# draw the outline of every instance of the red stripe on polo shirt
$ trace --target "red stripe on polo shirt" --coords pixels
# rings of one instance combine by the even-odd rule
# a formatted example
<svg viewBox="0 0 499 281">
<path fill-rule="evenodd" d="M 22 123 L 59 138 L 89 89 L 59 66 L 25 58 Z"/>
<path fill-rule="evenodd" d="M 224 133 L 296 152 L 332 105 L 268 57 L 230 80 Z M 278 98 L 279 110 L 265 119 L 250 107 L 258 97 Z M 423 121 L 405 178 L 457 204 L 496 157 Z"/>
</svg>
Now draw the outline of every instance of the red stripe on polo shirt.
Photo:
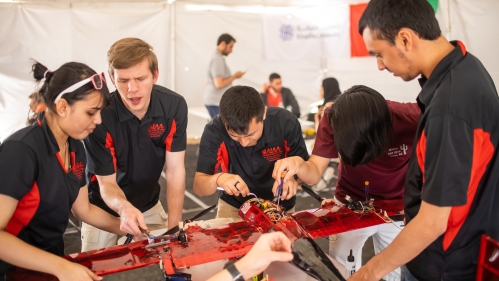
<svg viewBox="0 0 499 281">
<path fill-rule="evenodd" d="M 222 142 L 217 152 L 217 163 L 215 166 L 214 170 L 214 174 L 216 174 L 219 168 L 221 168 L 222 172 L 227 173 L 229 169 L 228 170 L 229 164 L 229 154 L 226 147 L 224 142 Z"/>
<path fill-rule="evenodd" d="M 452 243 L 467 217 L 470 209 L 473 202 L 480 182 L 494 154 L 494 147 L 490 139 L 490 133 L 482 131 L 484 129 L 474 129 L 473 154 L 471 175 L 467 193 L 467 202 L 465 205 L 452 207 L 450 215 L 448 220 L 447 229 L 444 235 L 443 244 L 444 251 L 447 250 Z"/>
<path fill-rule="evenodd" d="M 69 173 L 68 172 L 65 167 L 65 165 L 61 157 L 59 151 L 58 153 L 57 151 L 56 156 L 62 168 L 65 173 Z"/>
<path fill-rule="evenodd" d="M 76 154 L 75 152 L 71 152 L 70 154 L 71 164 L 71 169 L 73 169 L 75 167 L 76 163 Z"/>
<path fill-rule="evenodd" d="M 15 211 L 11 218 L 6 227 L 6 231 L 11 234 L 15 236 L 19 234 L 23 227 L 28 225 L 31 220 L 34 216 L 39 206 L 40 202 L 40 196 L 38 187 L 36 182 L 34 182 L 31 189 L 28 193 L 24 195 L 18 203 Z"/>
<path fill-rule="evenodd" d="M 424 131 L 423 131 L 419 140 L 417 144 L 416 151 L 417 158 L 419 167 L 421 171 L 422 176 L 422 180 L 423 184 L 425 182 L 424 173 L 424 167 L 426 151 L 426 136 Z"/>
<path fill-rule="evenodd" d="M 465 45 L 460 41 L 457 41 L 458 46 L 459 45 L 461 50 L 463 54 L 463 56 L 466 55 L 467 50 L 466 49 Z"/>
<path fill-rule="evenodd" d="M 117 162 L 116 155 L 115 151 L 114 142 L 110 133 L 108 132 L 106 132 L 106 138 L 105 147 L 109 149 L 112 157 L 115 173 L 117 170 Z"/>
<path fill-rule="evenodd" d="M 287 140 L 284 140 L 284 158 L 288 157 L 287 156 L 287 154 L 291 149 L 288 145 Z"/>
<path fill-rule="evenodd" d="M 166 150 L 169 152 L 171 152 L 171 147 L 173 139 L 173 137 L 176 131 L 176 123 L 175 119 L 173 119 L 172 124 L 172 126 L 168 135 L 165 140 Z"/>
</svg>

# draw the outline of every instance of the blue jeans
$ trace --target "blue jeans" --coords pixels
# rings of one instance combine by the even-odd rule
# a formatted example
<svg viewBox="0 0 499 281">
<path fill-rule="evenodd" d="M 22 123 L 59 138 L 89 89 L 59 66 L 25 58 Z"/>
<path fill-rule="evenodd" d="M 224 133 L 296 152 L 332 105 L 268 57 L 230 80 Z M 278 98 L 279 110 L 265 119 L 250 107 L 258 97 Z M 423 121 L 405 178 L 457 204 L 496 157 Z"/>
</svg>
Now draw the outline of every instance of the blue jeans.
<svg viewBox="0 0 499 281">
<path fill-rule="evenodd" d="M 219 114 L 220 110 L 219 111 L 219 106 L 211 105 L 205 105 L 208 110 L 209 113 L 211 118 L 213 119 L 215 116 Z"/>
</svg>

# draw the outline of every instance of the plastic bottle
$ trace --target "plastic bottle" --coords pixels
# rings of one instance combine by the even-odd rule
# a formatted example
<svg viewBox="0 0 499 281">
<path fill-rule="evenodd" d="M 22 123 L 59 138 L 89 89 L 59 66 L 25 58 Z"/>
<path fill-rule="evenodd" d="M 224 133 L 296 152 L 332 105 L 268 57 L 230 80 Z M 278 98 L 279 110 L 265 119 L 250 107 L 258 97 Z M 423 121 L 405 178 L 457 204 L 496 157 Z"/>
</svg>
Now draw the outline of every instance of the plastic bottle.
<svg viewBox="0 0 499 281">
<path fill-rule="evenodd" d="M 348 278 L 355 273 L 356 270 L 355 265 L 355 260 L 353 255 L 352 254 L 352 249 L 350 249 L 350 254 L 347 258 L 347 260 L 345 266 L 345 278 Z"/>
</svg>

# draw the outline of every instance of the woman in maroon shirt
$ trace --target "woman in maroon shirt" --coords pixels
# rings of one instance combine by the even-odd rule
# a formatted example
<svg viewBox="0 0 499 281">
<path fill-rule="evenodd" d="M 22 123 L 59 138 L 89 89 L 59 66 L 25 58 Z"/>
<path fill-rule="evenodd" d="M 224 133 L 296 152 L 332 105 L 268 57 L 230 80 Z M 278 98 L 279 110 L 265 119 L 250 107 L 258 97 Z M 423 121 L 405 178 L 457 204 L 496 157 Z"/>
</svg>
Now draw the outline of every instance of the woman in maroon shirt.
<svg viewBox="0 0 499 281">
<path fill-rule="evenodd" d="M 277 161 L 273 174 L 277 184 L 279 180 L 275 175 L 279 175 L 280 171 L 288 170 L 288 177 L 296 174 L 305 184 L 313 184 L 319 181 L 321 176 L 332 158 L 340 158 L 338 179 L 334 199 L 337 204 L 343 204 L 348 203 L 344 196 L 348 195 L 354 200 L 365 200 L 365 182 L 369 181 L 369 192 L 368 197 L 381 200 L 403 198 L 405 177 L 412 148 L 420 113 L 419 108 L 416 103 L 402 103 L 385 100 L 383 96 L 376 91 L 366 86 L 354 86 L 346 91 L 336 99 L 334 103 L 326 112 L 320 122 L 313 151 L 309 160 L 305 161 L 298 157 L 291 157 Z M 356 258 L 356 268 L 360 268 L 362 247 L 369 236 L 373 236 L 374 245 L 376 253 L 380 252 L 394 239 L 401 229 L 400 223 L 372 227 L 333 236 L 330 243 L 330 255 L 344 264 L 351 248 Z M 384 280 L 400 280 L 400 270 L 398 269 L 385 276 Z"/>
</svg>

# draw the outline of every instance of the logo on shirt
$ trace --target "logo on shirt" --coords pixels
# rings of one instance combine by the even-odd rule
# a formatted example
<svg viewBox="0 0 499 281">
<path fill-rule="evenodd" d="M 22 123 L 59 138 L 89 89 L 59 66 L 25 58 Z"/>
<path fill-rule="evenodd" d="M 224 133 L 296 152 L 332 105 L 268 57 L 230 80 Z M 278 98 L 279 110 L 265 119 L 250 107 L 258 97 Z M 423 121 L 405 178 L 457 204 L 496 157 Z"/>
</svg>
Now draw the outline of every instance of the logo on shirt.
<svg viewBox="0 0 499 281">
<path fill-rule="evenodd" d="M 389 148 L 388 151 L 388 156 L 391 157 L 395 157 L 400 156 L 407 155 L 408 147 L 406 144 L 403 144 L 397 148 Z"/>
<path fill-rule="evenodd" d="M 150 137 L 151 138 L 155 138 L 159 137 L 164 133 L 165 129 L 163 125 L 164 124 L 151 124 L 149 128 L 148 129 L 148 133 Z"/>
<path fill-rule="evenodd" d="M 270 162 L 272 162 L 281 159 L 282 151 L 282 149 L 278 146 L 271 148 L 266 148 L 262 150 L 262 154 L 265 159 Z"/>
<path fill-rule="evenodd" d="M 83 162 L 77 162 L 72 168 L 72 170 L 75 176 L 76 176 L 80 181 L 82 177 L 85 170 L 85 168 L 82 163 Z"/>
</svg>

